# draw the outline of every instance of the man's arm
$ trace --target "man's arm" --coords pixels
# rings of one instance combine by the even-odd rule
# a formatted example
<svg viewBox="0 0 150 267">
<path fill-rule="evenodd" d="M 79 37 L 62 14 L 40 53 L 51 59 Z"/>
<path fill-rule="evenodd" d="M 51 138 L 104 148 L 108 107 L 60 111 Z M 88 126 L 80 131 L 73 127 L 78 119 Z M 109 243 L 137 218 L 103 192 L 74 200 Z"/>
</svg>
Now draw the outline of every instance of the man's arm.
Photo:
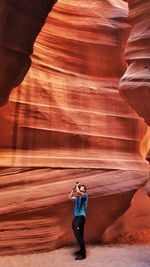
<svg viewBox="0 0 150 267">
<path fill-rule="evenodd" d="M 75 200 L 76 198 L 74 195 L 74 189 L 72 189 L 71 193 L 69 195 L 69 199 L 71 200 Z"/>
</svg>

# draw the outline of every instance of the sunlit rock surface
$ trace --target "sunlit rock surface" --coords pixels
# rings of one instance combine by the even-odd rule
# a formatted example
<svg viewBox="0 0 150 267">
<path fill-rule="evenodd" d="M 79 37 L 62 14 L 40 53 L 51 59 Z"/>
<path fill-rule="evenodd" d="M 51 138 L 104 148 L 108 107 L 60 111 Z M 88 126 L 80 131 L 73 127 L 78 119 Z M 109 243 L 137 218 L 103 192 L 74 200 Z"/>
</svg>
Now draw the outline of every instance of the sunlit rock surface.
<svg viewBox="0 0 150 267">
<path fill-rule="evenodd" d="M 144 118 L 147 124 L 150 125 L 150 78 L 149 80 L 150 74 L 150 0 L 128 0 L 129 8 L 129 22 L 132 26 L 132 30 L 127 43 L 125 56 L 128 63 L 128 67 L 127 70 L 123 76 L 120 83 L 120 93 L 125 99 L 136 111 L 140 116 Z"/>
<path fill-rule="evenodd" d="M 73 203 L 69 203 L 68 196 L 69 192 L 77 181 L 85 183 L 88 189 L 89 197 L 88 213 L 86 227 L 86 241 L 100 241 L 106 228 L 114 223 L 117 218 L 126 211 L 135 192 L 147 179 L 146 163 L 140 155 L 140 144 L 146 131 L 146 126 L 144 122 L 124 101 L 120 96 L 118 90 L 118 85 L 120 78 L 126 70 L 126 63 L 124 59 L 124 48 L 130 29 L 129 25 L 126 21 L 128 11 L 126 3 L 121 1 L 65 1 L 59 0 L 49 15 L 46 23 L 36 41 L 32 59 L 33 63 L 23 83 L 12 92 L 10 102 L 0 109 L 0 163 L 1 167 L 0 180 L 1 191 L 0 202 L 1 255 L 8 254 L 40 252 L 57 248 L 63 245 L 75 242 L 71 229 L 71 222 L 73 214 Z"/>
<path fill-rule="evenodd" d="M 131 110 L 118 93 L 118 83 L 127 66 L 124 57 L 124 47 L 129 31 L 129 26 L 126 22 L 127 12 L 127 4 L 121 1 L 63 1 L 59 0 L 51 12 L 35 44 L 32 66 L 24 81 L 11 95 L 10 103 L 0 109 L 0 138 L 1 166 L 48 167 L 86 167 L 109 169 L 141 169 L 145 165 L 139 154 L 139 144 L 144 135 L 146 129 L 143 121 Z"/>
</svg>

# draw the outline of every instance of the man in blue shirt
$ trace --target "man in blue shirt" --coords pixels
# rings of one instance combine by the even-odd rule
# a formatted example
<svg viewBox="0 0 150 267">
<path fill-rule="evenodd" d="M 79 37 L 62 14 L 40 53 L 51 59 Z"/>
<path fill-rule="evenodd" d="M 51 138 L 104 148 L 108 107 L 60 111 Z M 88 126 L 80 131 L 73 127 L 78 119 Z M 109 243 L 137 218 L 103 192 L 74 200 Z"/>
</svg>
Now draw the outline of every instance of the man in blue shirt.
<svg viewBox="0 0 150 267">
<path fill-rule="evenodd" d="M 77 182 L 75 187 L 72 190 L 69 196 L 69 199 L 71 199 L 75 200 L 74 217 L 73 221 L 72 222 L 72 228 L 77 241 L 80 247 L 80 250 L 76 252 L 75 251 L 75 255 L 78 256 L 74 259 L 78 260 L 82 260 L 86 258 L 86 254 L 84 238 L 84 227 L 86 215 L 86 211 L 88 200 L 88 196 L 87 194 L 85 185 L 81 185 Z"/>
</svg>

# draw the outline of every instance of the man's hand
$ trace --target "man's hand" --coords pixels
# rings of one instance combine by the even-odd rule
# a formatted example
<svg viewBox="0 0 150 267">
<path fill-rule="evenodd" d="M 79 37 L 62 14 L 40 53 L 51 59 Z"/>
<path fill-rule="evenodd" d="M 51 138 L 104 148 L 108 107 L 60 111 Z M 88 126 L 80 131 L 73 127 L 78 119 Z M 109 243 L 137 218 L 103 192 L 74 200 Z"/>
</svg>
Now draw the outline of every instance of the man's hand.
<svg viewBox="0 0 150 267">
<path fill-rule="evenodd" d="M 77 183 L 76 186 L 76 194 L 80 196 L 84 197 L 84 193 L 80 191 L 79 187 L 79 183 Z"/>
<path fill-rule="evenodd" d="M 69 199 L 72 200 L 76 199 L 76 197 L 74 195 L 75 192 L 74 187 L 69 195 Z"/>
</svg>

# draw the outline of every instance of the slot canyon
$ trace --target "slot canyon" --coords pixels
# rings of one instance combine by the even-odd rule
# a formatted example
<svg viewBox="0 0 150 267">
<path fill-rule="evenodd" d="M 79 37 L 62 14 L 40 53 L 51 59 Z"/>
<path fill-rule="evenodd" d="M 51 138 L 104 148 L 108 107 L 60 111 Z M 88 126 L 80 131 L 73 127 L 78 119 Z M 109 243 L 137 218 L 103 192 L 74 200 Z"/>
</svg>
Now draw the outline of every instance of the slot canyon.
<svg viewBox="0 0 150 267">
<path fill-rule="evenodd" d="M 40 253 L 55 250 L 64 246 L 75 244 L 75 240 L 72 232 L 71 225 L 74 203 L 69 201 L 68 196 L 77 180 L 86 185 L 89 198 L 85 230 L 87 243 L 150 244 L 150 199 L 147 193 L 149 170 L 149 163 L 145 159 L 150 146 L 150 81 L 150 2 L 146 0 L 63 0 L 53 1 L 31 0 L 13 1 L 0 0 L 0 7 L 0 106 L 0 242 L 0 256 L 7 255 Z"/>
</svg>

